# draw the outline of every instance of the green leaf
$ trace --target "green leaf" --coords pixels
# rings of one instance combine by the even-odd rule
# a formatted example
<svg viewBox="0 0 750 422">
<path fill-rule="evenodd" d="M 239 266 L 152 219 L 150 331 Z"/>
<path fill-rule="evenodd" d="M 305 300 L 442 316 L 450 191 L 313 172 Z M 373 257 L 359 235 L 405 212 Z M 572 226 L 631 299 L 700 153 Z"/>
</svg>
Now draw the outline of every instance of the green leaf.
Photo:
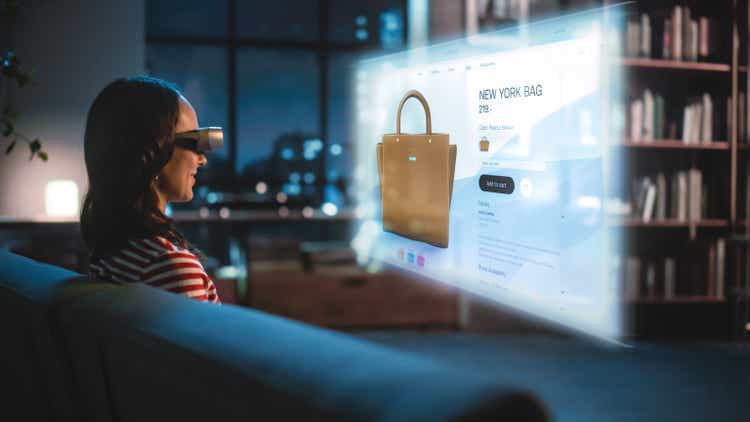
<svg viewBox="0 0 750 422">
<path fill-rule="evenodd" d="M 10 144 L 6 149 L 6 154 L 10 154 L 14 148 L 16 144 L 16 142 L 15 140 L 10 143 Z"/>
<path fill-rule="evenodd" d="M 48 156 L 46 152 L 42 151 L 39 151 L 38 155 L 41 160 L 45 162 L 48 160 Z"/>
<path fill-rule="evenodd" d="M 32 153 L 33 154 L 38 153 L 41 149 L 41 143 L 39 139 L 34 139 L 30 144 L 29 142 L 29 147 Z"/>
</svg>

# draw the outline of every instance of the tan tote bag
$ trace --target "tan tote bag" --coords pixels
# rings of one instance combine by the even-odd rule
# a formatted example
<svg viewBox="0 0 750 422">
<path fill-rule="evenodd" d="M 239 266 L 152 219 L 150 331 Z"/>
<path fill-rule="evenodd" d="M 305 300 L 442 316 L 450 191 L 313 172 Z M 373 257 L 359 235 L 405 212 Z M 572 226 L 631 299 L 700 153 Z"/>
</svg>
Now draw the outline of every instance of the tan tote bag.
<svg viewBox="0 0 750 422">
<path fill-rule="evenodd" d="M 449 238 L 449 215 L 457 150 L 455 145 L 449 145 L 449 135 L 432 133 L 430 108 L 424 96 L 416 90 L 411 90 L 405 94 L 398 107 L 396 133 L 383 135 L 382 142 L 377 144 L 377 154 L 382 206 L 382 222 L 384 230 L 409 238 L 444 248 L 448 248 Z M 423 106 L 426 116 L 426 134 L 401 134 L 401 114 L 403 106 L 409 98 L 416 98 Z"/>
</svg>

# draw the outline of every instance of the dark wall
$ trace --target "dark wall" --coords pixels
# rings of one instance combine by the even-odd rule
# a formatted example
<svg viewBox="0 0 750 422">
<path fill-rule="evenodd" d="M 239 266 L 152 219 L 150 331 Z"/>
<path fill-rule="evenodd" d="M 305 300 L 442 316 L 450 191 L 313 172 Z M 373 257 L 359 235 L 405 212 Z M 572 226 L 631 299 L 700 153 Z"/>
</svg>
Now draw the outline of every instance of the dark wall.
<svg viewBox="0 0 750 422">
<path fill-rule="evenodd" d="M 0 153 L 0 215 L 22 218 L 36 217 L 44 214 L 44 193 L 47 182 L 57 179 L 70 179 L 77 183 L 81 197 L 86 191 L 86 176 L 83 158 L 82 137 L 87 110 L 94 97 L 103 86 L 116 77 L 144 73 L 145 49 L 145 31 L 144 0 L 122 2 L 113 0 L 62 0 L 21 2 L 21 12 L 16 21 L 12 37 L 22 64 L 35 69 L 35 81 L 33 85 L 13 92 L 16 107 L 21 113 L 18 130 L 32 138 L 40 138 L 50 158 L 46 164 L 38 160 L 28 161 L 28 150 L 19 147 L 9 156 Z M 6 25 L 0 25 L 0 46 L 7 43 L 8 37 Z"/>
</svg>

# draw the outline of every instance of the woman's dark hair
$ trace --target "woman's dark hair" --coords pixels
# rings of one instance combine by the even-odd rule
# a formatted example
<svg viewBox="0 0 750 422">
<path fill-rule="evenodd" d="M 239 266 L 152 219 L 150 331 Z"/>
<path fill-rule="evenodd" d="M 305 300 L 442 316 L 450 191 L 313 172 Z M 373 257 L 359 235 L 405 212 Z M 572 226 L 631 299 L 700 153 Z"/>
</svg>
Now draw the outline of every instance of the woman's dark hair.
<svg viewBox="0 0 750 422">
<path fill-rule="evenodd" d="M 172 157 L 174 133 L 178 118 L 180 92 L 172 85 L 159 79 L 148 77 L 133 77 L 115 80 L 101 91 L 89 109 L 84 138 L 85 161 L 88 175 L 88 191 L 85 197 L 80 218 L 82 235 L 92 257 L 106 256 L 125 246 L 128 240 L 157 236 L 162 236 L 184 248 L 189 248 L 188 241 L 175 229 L 174 221 L 165 215 L 158 207 L 158 196 L 152 184 L 154 178 Z"/>
</svg>

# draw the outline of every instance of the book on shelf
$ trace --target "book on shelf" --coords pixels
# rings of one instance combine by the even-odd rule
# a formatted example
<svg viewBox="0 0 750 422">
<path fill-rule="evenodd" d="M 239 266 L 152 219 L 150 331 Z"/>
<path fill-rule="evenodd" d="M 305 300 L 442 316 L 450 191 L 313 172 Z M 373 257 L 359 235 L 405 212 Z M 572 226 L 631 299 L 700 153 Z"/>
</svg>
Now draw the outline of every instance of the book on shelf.
<svg viewBox="0 0 750 422">
<path fill-rule="evenodd" d="M 686 5 L 675 6 L 675 11 L 673 15 L 682 13 L 678 20 L 680 28 L 678 30 L 681 36 L 681 51 L 677 51 L 675 60 L 693 61 L 706 60 L 711 56 L 711 23 L 708 17 L 702 16 L 694 18 L 691 13 L 690 7 Z"/>
<path fill-rule="evenodd" d="M 667 135 L 665 132 L 666 121 L 665 110 L 665 105 L 664 98 L 660 94 L 656 94 L 654 98 L 654 126 L 654 132 L 655 139 L 664 139 Z"/>
<path fill-rule="evenodd" d="M 682 6 L 677 5 L 673 9 L 671 22 L 672 36 L 671 50 L 672 54 L 671 56 L 673 60 L 682 60 L 682 52 L 683 48 L 682 43 L 683 38 L 682 33 L 682 16 L 683 18 Z"/>
<path fill-rule="evenodd" d="M 648 260 L 646 264 L 645 283 L 645 289 L 646 297 L 652 299 L 657 298 L 656 285 L 656 262 L 653 260 Z"/>
<path fill-rule="evenodd" d="M 708 204 L 708 188 L 704 183 L 701 170 L 694 168 L 678 171 L 670 175 L 659 173 L 654 176 L 644 176 L 633 179 L 631 192 L 632 204 L 631 216 L 636 217 L 645 223 L 656 221 L 672 220 L 682 223 L 694 223 L 699 222 L 705 217 Z"/>
<path fill-rule="evenodd" d="M 640 24 L 640 47 L 639 52 L 641 57 L 652 57 L 651 52 L 651 31 L 652 29 L 649 15 L 645 14 L 642 14 Z"/>
<path fill-rule="evenodd" d="M 726 240 L 720 237 L 716 242 L 716 257 L 717 261 L 716 266 L 716 284 L 715 297 L 720 300 L 724 299 L 726 271 Z"/>
<path fill-rule="evenodd" d="M 656 202 L 655 220 L 664 220 L 668 217 L 667 210 L 667 185 L 666 178 L 663 172 L 656 175 L 656 197 L 661 199 Z"/>
<path fill-rule="evenodd" d="M 678 5 L 673 7 L 665 18 L 657 14 L 653 16 L 644 13 L 626 22 L 625 45 L 625 53 L 627 57 L 658 58 L 679 61 L 706 61 L 712 58 L 715 46 L 714 26 L 711 18 L 704 16 L 693 16 L 691 9 L 688 5 Z M 661 51 L 654 51 L 661 46 Z"/>
<path fill-rule="evenodd" d="M 690 62 L 694 61 L 692 55 L 692 43 L 693 39 L 692 28 L 692 23 L 688 16 L 683 13 L 682 25 L 683 29 L 682 34 L 682 61 Z M 683 11 L 687 10 L 687 8 L 683 6 Z"/>
<path fill-rule="evenodd" d="M 672 179 L 671 202 L 670 210 L 671 209 L 670 216 L 680 222 L 684 222 L 687 221 L 687 172 L 681 171 L 674 174 Z"/>
<path fill-rule="evenodd" d="M 644 89 L 641 95 L 632 99 L 629 104 L 627 120 L 627 133 L 633 142 L 653 143 L 666 138 L 674 139 L 676 137 L 675 122 L 667 120 L 669 116 L 664 96 L 649 89 Z M 713 97 L 708 93 L 703 93 L 699 96 L 691 97 L 683 109 L 681 127 L 681 141 L 687 145 L 710 145 L 714 140 L 719 139 L 725 134 L 722 130 L 721 125 L 715 124 L 721 117 Z M 725 133 L 730 133 L 728 126 Z"/>
<path fill-rule="evenodd" d="M 672 20 L 668 17 L 664 22 L 663 28 L 662 39 L 662 59 L 667 60 L 672 59 L 672 46 L 673 42 L 672 24 Z"/>
<path fill-rule="evenodd" d="M 696 119 L 696 114 L 700 112 L 700 110 L 696 108 L 696 104 L 688 104 L 684 109 L 683 114 L 682 139 L 683 143 L 688 144 L 694 143 L 693 139 L 694 137 L 694 122 Z"/>
<path fill-rule="evenodd" d="M 710 49 L 711 35 L 712 25 L 710 25 L 710 20 L 705 16 L 699 18 L 699 27 L 698 31 L 700 36 L 698 50 L 698 57 L 702 60 L 707 59 L 710 55 Z"/>
<path fill-rule="evenodd" d="M 630 137 L 635 141 L 639 141 L 642 139 L 643 131 L 643 102 L 641 99 L 637 99 L 632 101 L 630 107 Z"/>
<path fill-rule="evenodd" d="M 671 251 L 667 256 L 644 256 L 630 255 L 623 258 L 617 256 L 614 261 L 621 264 L 613 266 L 619 272 L 618 276 L 622 298 L 627 301 L 637 301 L 642 299 L 671 301 L 678 300 L 682 297 L 701 298 L 708 300 L 723 300 L 726 267 L 725 238 L 718 238 L 678 251 Z"/>
<path fill-rule="evenodd" d="M 639 57 L 639 51 L 641 43 L 640 40 L 640 26 L 638 22 L 632 21 L 628 21 L 626 25 L 626 45 L 625 52 L 627 57 Z"/>
<path fill-rule="evenodd" d="M 713 122 L 714 120 L 713 103 L 712 99 L 710 95 L 705 92 L 702 97 L 702 110 L 701 133 L 701 139 L 702 143 L 710 143 L 714 137 Z"/>
<path fill-rule="evenodd" d="M 642 138 L 644 142 L 653 142 L 655 136 L 654 125 L 655 127 L 654 97 L 650 90 L 646 89 L 643 94 L 643 116 L 642 120 L 643 124 L 642 133 Z"/>
<path fill-rule="evenodd" d="M 689 186 L 688 201 L 689 205 L 688 212 L 688 220 L 691 222 L 697 222 L 701 220 L 702 216 L 702 207 L 703 203 L 702 198 L 702 192 L 703 188 L 702 179 L 702 174 L 700 170 L 693 168 L 688 171 L 688 182 Z"/>
<path fill-rule="evenodd" d="M 676 269 L 675 259 L 671 257 L 665 257 L 663 261 L 664 279 L 664 299 L 669 300 L 674 299 L 675 295 Z"/>
<path fill-rule="evenodd" d="M 709 93 L 704 93 L 699 97 L 691 99 L 689 103 L 685 106 L 683 113 L 683 124 L 682 141 L 686 144 L 710 144 L 714 138 L 719 137 L 715 130 L 713 122 L 714 122 L 715 116 L 712 99 Z"/>
<path fill-rule="evenodd" d="M 689 39 L 687 53 L 685 58 L 689 61 L 698 61 L 699 39 L 699 32 L 698 34 L 699 26 L 697 21 L 691 20 L 688 28 Z"/>
<path fill-rule="evenodd" d="M 704 294 L 708 297 L 720 300 L 724 300 L 724 294 L 726 271 L 726 240 L 723 238 L 719 238 L 710 243 L 708 250 L 708 261 L 707 265 L 708 269 L 707 279 L 708 277 L 707 288 Z"/>
<path fill-rule="evenodd" d="M 656 200 L 655 195 L 655 189 L 649 176 L 633 179 L 633 188 L 632 195 L 635 206 L 635 216 L 644 221 L 644 222 L 648 222 L 651 220 L 651 216 L 647 202 L 649 202 L 649 196 L 651 196 L 650 200 L 652 203 Z"/>
<path fill-rule="evenodd" d="M 623 288 L 622 290 L 624 299 L 630 301 L 636 301 L 640 296 L 641 262 L 639 257 L 633 256 L 628 256 L 625 260 L 623 280 Z"/>
<path fill-rule="evenodd" d="M 656 185 L 648 178 L 643 179 L 646 183 L 643 203 L 642 207 L 643 211 L 641 217 L 642 221 L 645 223 L 649 223 L 654 215 L 654 207 L 656 200 Z"/>
</svg>

